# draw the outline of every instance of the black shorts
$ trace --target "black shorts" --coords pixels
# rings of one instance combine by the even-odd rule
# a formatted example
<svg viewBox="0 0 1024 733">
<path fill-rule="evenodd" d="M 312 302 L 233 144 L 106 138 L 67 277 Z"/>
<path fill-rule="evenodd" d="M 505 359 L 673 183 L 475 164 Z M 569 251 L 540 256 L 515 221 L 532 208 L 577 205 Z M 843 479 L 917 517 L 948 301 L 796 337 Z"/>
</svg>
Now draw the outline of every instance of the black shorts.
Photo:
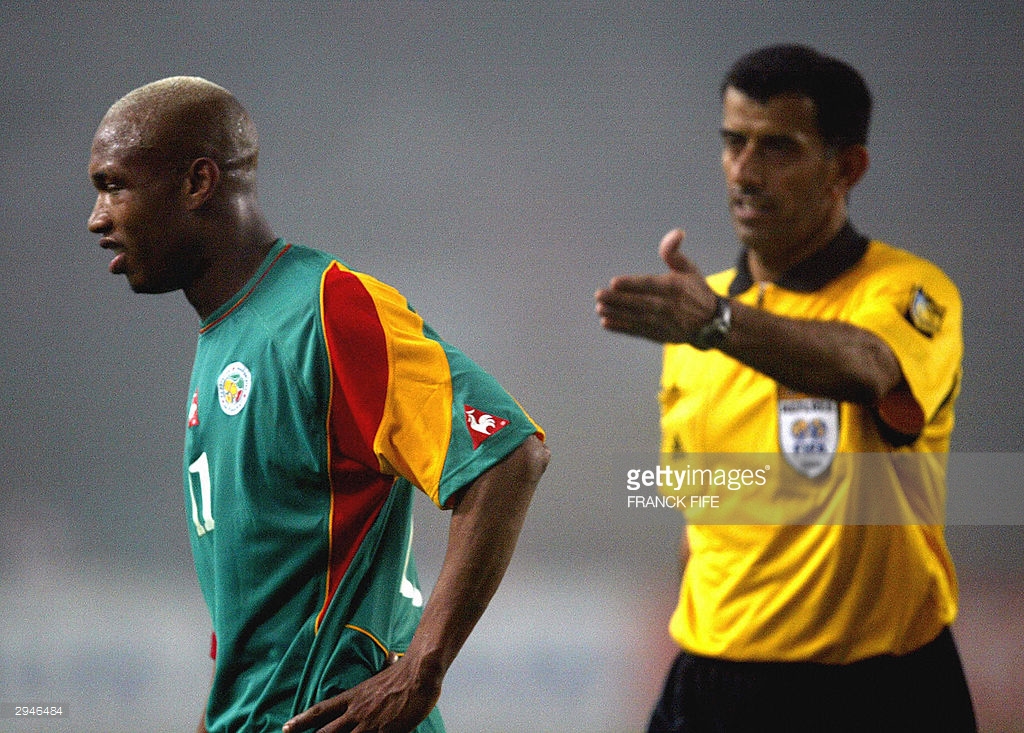
<svg viewBox="0 0 1024 733">
<path fill-rule="evenodd" d="M 951 633 L 947 627 L 934 641 L 905 656 L 880 656 L 845 665 L 783 662 L 734 662 L 681 653 L 674 662 L 650 722 L 648 733 L 776 731 L 807 732 L 815 731 L 884 732 L 930 731 L 973 732 L 977 730 L 972 703 L 960 659 Z"/>
</svg>

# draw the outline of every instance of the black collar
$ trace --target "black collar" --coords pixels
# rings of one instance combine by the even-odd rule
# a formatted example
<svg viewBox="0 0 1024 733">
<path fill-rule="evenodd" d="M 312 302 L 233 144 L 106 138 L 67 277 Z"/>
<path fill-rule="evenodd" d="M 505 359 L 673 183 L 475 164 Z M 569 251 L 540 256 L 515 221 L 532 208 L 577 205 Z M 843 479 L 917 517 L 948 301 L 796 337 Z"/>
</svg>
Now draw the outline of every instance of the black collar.
<svg viewBox="0 0 1024 733">
<path fill-rule="evenodd" d="M 858 232 L 847 222 L 835 237 L 825 246 L 784 273 L 776 284 L 786 289 L 798 292 L 815 292 L 857 264 L 863 256 L 869 243 L 869 239 Z M 746 248 L 739 255 L 736 267 L 736 274 L 729 287 L 729 296 L 734 297 L 744 292 L 755 284 L 749 269 Z"/>
</svg>

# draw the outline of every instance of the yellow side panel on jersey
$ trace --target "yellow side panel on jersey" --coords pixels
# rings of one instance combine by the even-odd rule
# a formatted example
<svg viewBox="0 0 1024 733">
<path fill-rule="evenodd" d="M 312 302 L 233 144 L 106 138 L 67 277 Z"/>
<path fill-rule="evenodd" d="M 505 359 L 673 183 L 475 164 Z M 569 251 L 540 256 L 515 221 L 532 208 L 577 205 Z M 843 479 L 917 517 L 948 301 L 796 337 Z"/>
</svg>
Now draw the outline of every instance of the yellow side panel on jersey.
<svg viewBox="0 0 1024 733">
<path fill-rule="evenodd" d="M 388 393 L 380 426 L 374 441 L 374 448 L 384 472 L 404 476 L 426 493 L 435 503 L 439 503 L 439 487 L 452 429 L 452 385 L 448 361 L 442 345 L 424 335 L 424 322 L 398 291 L 365 274 L 355 273 L 374 300 L 387 343 L 388 371 Z"/>
</svg>

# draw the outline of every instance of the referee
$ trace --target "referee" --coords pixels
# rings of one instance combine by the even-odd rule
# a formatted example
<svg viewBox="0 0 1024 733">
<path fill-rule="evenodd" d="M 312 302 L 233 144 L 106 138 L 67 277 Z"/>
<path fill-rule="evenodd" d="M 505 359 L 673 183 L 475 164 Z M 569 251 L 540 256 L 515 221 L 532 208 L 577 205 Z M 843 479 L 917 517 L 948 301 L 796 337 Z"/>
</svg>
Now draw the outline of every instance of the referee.
<svg viewBox="0 0 1024 733">
<path fill-rule="evenodd" d="M 685 569 L 670 632 L 681 648 L 650 721 L 649 731 L 974 731 L 976 727 L 970 695 L 950 628 L 957 611 L 957 581 L 942 527 L 944 480 L 941 460 L 948 452 L 962 361 L 961 304 L 956 286 L 933 263 L 860 233 L 848 219 L 847 196 L 868 169 L 867 137 L 872 97 L 857 70 L 806 47 L 786 45 L 759 49 L 736 61 L 722 84 L 722 162 L 732 223 L 742 248 L 734 267 L 706 279 L 681 251 L 682 231 L 669 232 L 659 246 L 666 274 L 617 277 L 596 294 L 596 310 L 604 328 L 665 343 L 660 401 L 663 455 L 769 454 L 781 457 L 769 501 L 774 508 L 793 501 L 824 506 L 841 519 L 780 520 L 778 513 L 740 523 L 688 523 L 683 541 Z M 870 519 L 878 496 L 922 510 L 917 517 Z M 870 462 L 881 454 L 895 467 L 864 480 Z"/>
</svg>

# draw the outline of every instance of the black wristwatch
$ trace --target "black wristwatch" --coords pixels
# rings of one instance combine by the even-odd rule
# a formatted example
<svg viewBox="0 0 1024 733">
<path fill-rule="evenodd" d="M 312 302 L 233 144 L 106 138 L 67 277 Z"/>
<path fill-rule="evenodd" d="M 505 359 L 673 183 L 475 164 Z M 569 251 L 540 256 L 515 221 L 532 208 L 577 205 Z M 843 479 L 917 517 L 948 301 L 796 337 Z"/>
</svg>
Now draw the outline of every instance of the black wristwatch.
<svg viewBox="0 0 1024 733">
<path fill-rule="evenodd" d="M 731 306 L 728 298 L 718 296 L 715 313 L 712 319 L 698 330 L 691 343 L 696 348 L 700 350 L 707 350 L 718 347 L 723 343 L 731 328 Z"/>
</svg>

